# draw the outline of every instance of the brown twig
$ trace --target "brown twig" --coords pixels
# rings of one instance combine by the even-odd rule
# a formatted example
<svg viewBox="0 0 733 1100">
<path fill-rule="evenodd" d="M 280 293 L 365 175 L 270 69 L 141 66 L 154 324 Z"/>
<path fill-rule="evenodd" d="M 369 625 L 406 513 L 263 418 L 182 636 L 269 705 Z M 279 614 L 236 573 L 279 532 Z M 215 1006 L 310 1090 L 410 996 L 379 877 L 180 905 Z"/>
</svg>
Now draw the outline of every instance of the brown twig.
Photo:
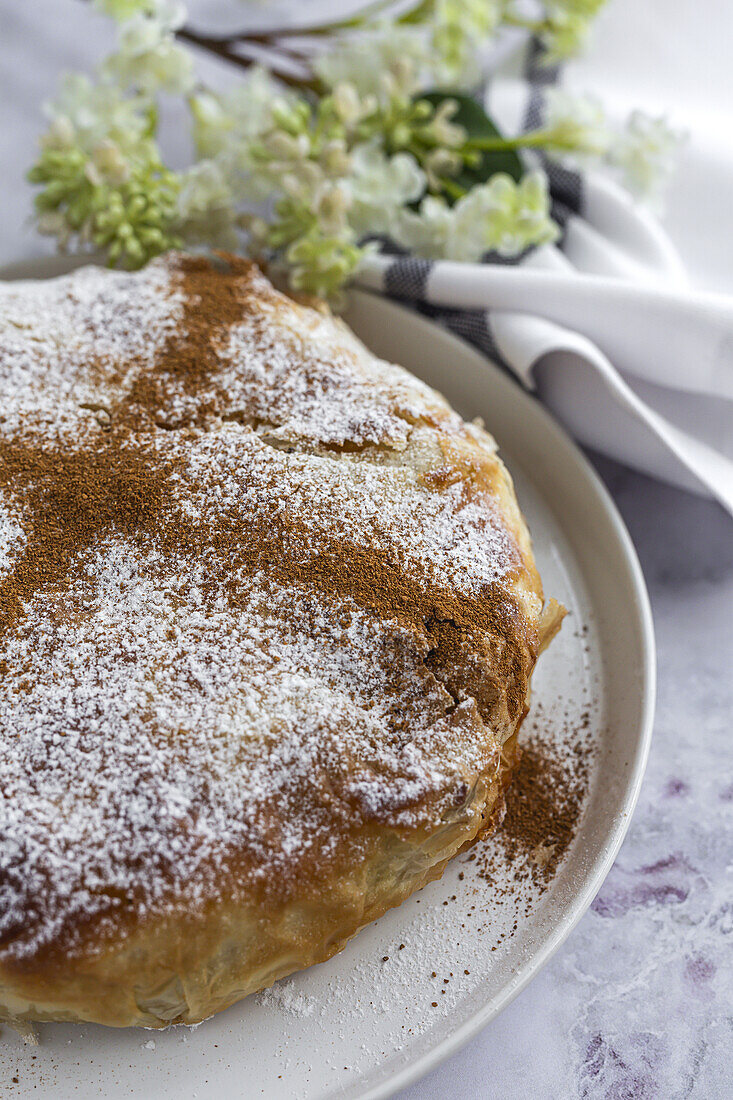
<svg viewBox="0 0 733 1100">
<path fill-rule="evenodd" d="M 249 68 L 256 63 L 256 59 L 241 52 L 241 47 L 249 45 L 268 47 L 279 54 L 281 60 L 306 66 L 306 60 L 304 56 L 278 42 L 266 40 L 264 36 L 239 34 L 230 36 L 217 36 L 205 34 L 185 25 L 176 32 L 176 37 L 192 46 L 205 50 L 225 61 L 243 68 Z M 282 82 L 288 86 L 302 90 L 316 90 L 319 82 L 310 71 L 302 76 L 277 69 L 274 75 Z"/>
<path fill-rule="evenodd" d="M 321 86 L 309 65 L 308 52 L 297 49 L 288 41 L 294 39 L 311 39 L 360 27 L 371 17 L 383 14 L 385 10 L 399 4 L 399 0 L 372 0 L 352 15 L 339 20 L 310 25 L 238 32 L 226 35 L 214 35 L 198 31 L 187 24 L 174 32 L 176 37 L 192 46 L 206 51 L 227 62 L 246 69 L 257 63 L 255 58 L 240 51 L 249 46 L 259 47 L 272 52 L 279 60 L 302 66 L 307 72 L 301 76 L 278 69 L 275 73 L 276 77 L 286 85 L 301 90 L 319 91 Z"/>
</svg>

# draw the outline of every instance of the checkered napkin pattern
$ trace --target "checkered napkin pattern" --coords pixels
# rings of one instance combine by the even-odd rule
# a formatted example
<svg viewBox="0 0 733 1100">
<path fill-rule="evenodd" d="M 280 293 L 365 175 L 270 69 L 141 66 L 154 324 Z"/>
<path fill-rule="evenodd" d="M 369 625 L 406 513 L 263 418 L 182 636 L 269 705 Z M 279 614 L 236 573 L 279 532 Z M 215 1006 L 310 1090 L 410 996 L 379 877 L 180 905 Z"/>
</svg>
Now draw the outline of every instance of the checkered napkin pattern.
<svg viewBox="0 0 733 1100">
<path fill-rule="evenodd" d="M 574 171 L 539 153 L 550 188 L 552 214 L 561 231 L 557 242 L 508 260 L 490 252 L 477 264 L 424 259 L 404 252 L 388 239 L 380 239 L 380 252 L 367 258 L 356 283 L 405 303 L 467 341 L 533 390 L 581 443 L 655 477 L 697 493 L 714 497 L 733 514 L 733 299 L 691 292 L 681 260 L 660 224 L 611 179 L 599 173 Z M 542 64 L 540 45 L 531 39 L 509 66 L 515 71 L 495 74 L 486 93 L 486 108 L 505 133 L 526 132 L 542 126 L 548 88 L 560 81 L 559 69 Z"/>
</svg>

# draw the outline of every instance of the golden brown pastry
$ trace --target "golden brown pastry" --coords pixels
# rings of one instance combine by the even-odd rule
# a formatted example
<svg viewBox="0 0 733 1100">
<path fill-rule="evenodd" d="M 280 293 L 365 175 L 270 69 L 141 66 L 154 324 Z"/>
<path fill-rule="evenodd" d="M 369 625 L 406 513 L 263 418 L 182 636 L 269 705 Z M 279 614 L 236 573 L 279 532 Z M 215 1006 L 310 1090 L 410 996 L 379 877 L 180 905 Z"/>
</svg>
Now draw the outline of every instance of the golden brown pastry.
<svg viewBox="0 0 733 1100">
<path fill-rule="evenodd" d="M 545 606 L 525 524 L 491 436 L 459 419 L 441 397 L 401 369 L 375 359 L 337 319 L 279 294 L 255 267 L 232 258 L 215 263 L 171 254 L 133 275 L 86 268 L 54 281 L 6 284 L 0 292 L 0 1016 L 17 1020 L 87 1020 L 118 1026 L 196 1022 L 288 973 L 329 957 L 364 925 L 441 873 L 446 860 L 496 822 L 537 655 L 560 621 L 556 604 Z"/>
</svg>

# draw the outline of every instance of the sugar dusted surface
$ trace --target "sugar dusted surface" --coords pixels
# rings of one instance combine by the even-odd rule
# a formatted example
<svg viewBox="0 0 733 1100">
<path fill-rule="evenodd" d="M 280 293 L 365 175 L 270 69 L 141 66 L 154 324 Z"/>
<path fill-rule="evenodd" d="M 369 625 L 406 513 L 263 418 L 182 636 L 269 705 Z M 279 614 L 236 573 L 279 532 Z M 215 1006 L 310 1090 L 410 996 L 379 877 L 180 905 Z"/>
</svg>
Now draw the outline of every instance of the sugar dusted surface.
<svg viewBox="0 0 733 1100">
<path fill-rule="evenodd" d="M 19 412 L 42 411 L 55 417 L 87 401 L 102 402 L 111 392 L 110 380 L 120 372 L 123 378 L 131 363 L 150 367 L 166 336 L 174 331 L 182 316 L 182 296 L 172 284 L 164 266 L 154 264 L 131 279 L 128 275 L 85 266 L 70 277 L 45 281 L 21 281 L 0 287 L 0 375 L 6 415 L 12 417 Z"/>
<path fill-rule="evenodd" d="M 2 722 L 13 725 L 0 766 L 0 780 L 8 806 L 3 820 L 4 924 L 33 910 L 46 878 L 69 891 L 56 920 L 107 909 L 110 890 L 136 894 L 137 871 L 128 866 L 133 853 L 146 859 L 146 906 L 176 893 L 194 902 L 212 894 L 231 845 L 250 852 L 257 876 L 270 876 L 294 854 L 322 841 L 330 820 L 320 820 L 316 809 L 303 813 L 309 786 L 316 796 L 320 768 L 344 784 L 343 797 L 366 814 L 388 808 L 395 820 L 408 822 L 414 796 L 443 788 L 456 765 L 476 768 L 479 751 L 457 745 L 456 724 L 445 717 L 447 692 L 420 674 L 419 656 L 407 651 L 404 688 L 394 695 L 393 653 L 374 639 L 378 626 L 357 613 L 346 637 L 320 609 L 297 611 L 292 592 L 254 585 L 244 611 L 202 606 L 197 599 L 197 572 L 181 574 L 153 559 L 137 561 L 126 546 L 114 543 L 101 548 L 81 581 L 62 597 L 79 611 L 75 624 L 58 630 L 56 601 L 46 598 L 31 609 L 31 625 L 9 644 L 6 660 L 18 675 L 3 694 Z M 412 741 L 402 750 L 398 739 L 385 734 L 399 709 L 413 713 Z M 266 837 L 274 800 L 292 806 L 276 842 Z M 244 795 L 250 802 L 249 814 L 241 814 Z"/>
<path fill-rule="evenodd" d="M 340 832 L 375 819 L 399 829 L 438 823 L 457 788 L 486 768 L 495 748 L 472 697 L 455 698 L 425 665 L 428 639 L 342 595 L 277 582 L 266 570 L 217 572 L 211 546 L 170 548 L 154 535 L 142 541 L 108 529 L 80 547 L 63 581 L 34 593 L 3 647 L 4 674 L 0 683 L 0 939 L 9 955 L 27 956 L 56 941 L 77 948 L 76 930 L 92 919 L 102 930 L 124 911 L 140 917 L 184 901 L 192 909 L 225 891 L 273 881 L 305 859 L 328 860 Z M 468 499 L 460 482 L 433 489 L 422 475 L 442 462 L 434 425 L 459 433 L 463 425 L 438 397 L 400 369 L 376 361 L 333 320 L 288 302 L 254 276 L 259 306 L 219 341 L 220 370 L 194 390 L 171 383 L 151 417 L 144 409 L 121 446 L 144 449 L 147 461 L 171 465 L 161 511 L 169 528 L 195 522 L 203 532 L 225 519 L 246 539 L 254 524 L 285 518 L 296 526 L 291 555 L 305 562 L 338 544 L 377 552 L 405 574 L 472 596 L 512 575 L 520 561 L 513 538 L 488 494 Z M 27 283 L 0 289 L 0 440 L 23 441 L 58 454 L 103 441 L 116 409 L 132 402 L 136 379 L 153 369 L 167 340 L 184 324 L 184 300 L 172 264 L 158 261 L 139 275 L 118 275 L 87 269 L 49 284 Z M 21 561 L 34 527 L 23 485 L 6 484 L 0 497 L 0 580 Z M 323 782 L 333 796 L 324 810 Z"/>
</svg>

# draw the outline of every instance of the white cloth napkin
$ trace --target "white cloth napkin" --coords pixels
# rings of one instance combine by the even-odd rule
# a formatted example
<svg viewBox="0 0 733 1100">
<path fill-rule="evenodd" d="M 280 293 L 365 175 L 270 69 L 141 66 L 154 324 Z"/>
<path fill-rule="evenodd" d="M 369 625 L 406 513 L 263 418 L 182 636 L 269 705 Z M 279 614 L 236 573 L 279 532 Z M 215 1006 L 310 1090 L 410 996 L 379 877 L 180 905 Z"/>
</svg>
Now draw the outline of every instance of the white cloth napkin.
<svg viewBox="0 0 733 1100">
<path fill-rule="evenodd" d="M 584 444 L 658 478 L 716 499 L 733 514 L 733 297 L 691 290 L 681 260 L 658 222 L 613 181 L 597 173 L 579 173 L 548 163 L 554 215 L 563 230 L 559 244 L 530 252 L 516 264 L 466 264 L 382 253 L 368 258 L 358 278 L 360 285 L 410 302 L 478 346 L 535 391 L 573 435 Z M 558 74 L 539 69 L 531 46 L 522 59 L 523 74 L 494 78 L 487 95 L 489 112 L 509 133 L 536 126 L 542 118 L 544 86 Z M 516 57 L 507 66 L 517 68 Z"/>
</svg>

